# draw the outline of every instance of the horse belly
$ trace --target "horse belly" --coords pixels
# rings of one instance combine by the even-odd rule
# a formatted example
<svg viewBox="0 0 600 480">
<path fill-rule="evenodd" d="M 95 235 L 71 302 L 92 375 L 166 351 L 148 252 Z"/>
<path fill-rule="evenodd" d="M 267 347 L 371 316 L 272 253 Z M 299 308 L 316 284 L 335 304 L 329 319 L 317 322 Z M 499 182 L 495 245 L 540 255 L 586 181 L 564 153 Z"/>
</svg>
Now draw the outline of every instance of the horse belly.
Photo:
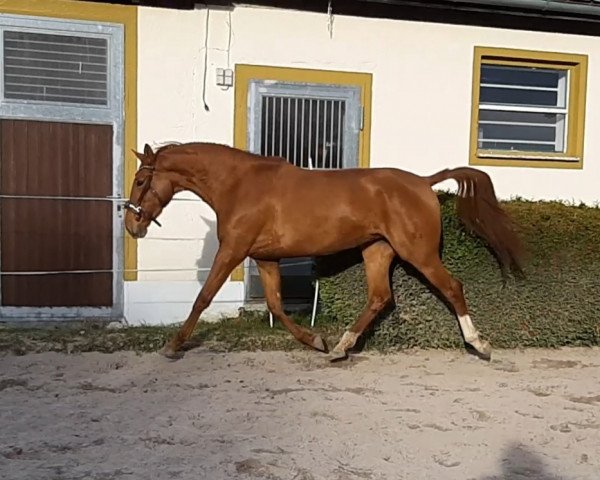
<svg viewBox="0 0 600 480">
<path fill-rule="evenodd" d="M 252 253 L 256 257 L 271 258 L 314 256 L 327 255 L 358 246 L 379 237 L 378 231 L 366 215 L 364 217 L 355 215 L 351 218 L 338 218 L 325 215 L 321 215 L 312 222 L 294 221 L 288 217 L 287 221 L 277 223 L 271 232 L 258 238 Z"/>
</svg>

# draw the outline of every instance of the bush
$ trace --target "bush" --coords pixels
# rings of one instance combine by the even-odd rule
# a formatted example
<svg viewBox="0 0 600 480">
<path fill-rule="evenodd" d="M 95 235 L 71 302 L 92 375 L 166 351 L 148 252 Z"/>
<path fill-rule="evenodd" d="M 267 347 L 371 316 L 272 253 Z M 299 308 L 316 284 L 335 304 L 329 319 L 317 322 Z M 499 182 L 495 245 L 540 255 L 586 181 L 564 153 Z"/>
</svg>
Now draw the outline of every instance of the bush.
<svg viewBox="0 0 600 480">
<path fill-rule="evenodd" d="M 600 208 L 568 205 L 555 202 L 533 202 L 518 200 L 502 203 L 519 226 L 528 254 L 524 280 L 511 277 L 505 285 L 497 263 L 482 241 L 466 232 L 455 213 L 455 196 L 443 192 L 439 195 L 443 218 L 443 261 L 449 271 L 462 282 L 471 315 L 477 328 L 497 348 L 578 346 L 600 345 Z M 392 282 L 396 306 L 379 317 L 370 331 L 363 336 L 368 346 L 380 350 L 394 350 L 414 347 L 427 348 L 455 348 L 464 346 L 457 320 L 452 312 L 429 285 L 410 265 L 399 263 L 393 267 Z M 355 320 L 366 303 L 366 283 L 363 264 L 357 251 L 318 259 L 317 270 L 320 281 L 321 322 L 331 322 L 350 326 Z"/>
</svg>

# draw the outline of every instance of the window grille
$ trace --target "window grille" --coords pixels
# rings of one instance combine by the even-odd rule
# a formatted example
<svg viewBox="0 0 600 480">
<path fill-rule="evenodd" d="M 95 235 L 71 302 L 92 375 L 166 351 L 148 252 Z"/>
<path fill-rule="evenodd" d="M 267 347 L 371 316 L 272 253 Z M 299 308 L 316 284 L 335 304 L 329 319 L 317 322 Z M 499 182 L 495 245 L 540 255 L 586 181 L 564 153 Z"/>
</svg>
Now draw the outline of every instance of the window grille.
<svg viewBox="0 0 600 480">
<path fill-rule="evenodd" d="M 344 141 L 345 101 L 341 100 L 270 95 L 264 95 L 262 99 L 260 153 L 264 155 L 280 156 L 297 166 L 305 168 L 334 169 L 342 168 Z"/>
<path fill-rule="evenodd" d="M 88 36 L 67 35 L 22 31 L 4 30 L 3 35 L 3 97 L 8 100 L 16 100 L 104 106 L 108 106 L 108 58 L 108 39 Z"/>
</svg>

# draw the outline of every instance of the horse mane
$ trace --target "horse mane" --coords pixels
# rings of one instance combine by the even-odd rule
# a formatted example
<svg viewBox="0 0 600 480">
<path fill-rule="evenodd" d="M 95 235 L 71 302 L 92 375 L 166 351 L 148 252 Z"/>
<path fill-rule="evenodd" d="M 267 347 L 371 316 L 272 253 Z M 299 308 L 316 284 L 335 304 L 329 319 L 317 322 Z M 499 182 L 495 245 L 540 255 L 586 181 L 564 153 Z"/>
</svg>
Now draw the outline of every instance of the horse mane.
<svg viewBox="0 0 600 480">
<path fill-rule="evenodd" d="M 288 162 L 285 158 L 278 156 L 269 156 L 251 152 L 224 144 L 199 142 L 190 142 L 184 143 L 175 141 L 173 142 L 164 143 L 155 150 L 155 158 L 157 158 L 159 154 L 177 147 L 192 147 L 209 146 L 220 147 L 240 153 L 247 157 L 252 158 L 255 160 L 271 162 Z"/>
<path fill-rule="evenodd" d="M 155 153 L 156 157 L 157 156 L 162 152 L 166 150 L 172 149 L 172 148 L 183 145 L 181 142 L 171 142 L 160 145 L 156 150 Z"/>
</svg>

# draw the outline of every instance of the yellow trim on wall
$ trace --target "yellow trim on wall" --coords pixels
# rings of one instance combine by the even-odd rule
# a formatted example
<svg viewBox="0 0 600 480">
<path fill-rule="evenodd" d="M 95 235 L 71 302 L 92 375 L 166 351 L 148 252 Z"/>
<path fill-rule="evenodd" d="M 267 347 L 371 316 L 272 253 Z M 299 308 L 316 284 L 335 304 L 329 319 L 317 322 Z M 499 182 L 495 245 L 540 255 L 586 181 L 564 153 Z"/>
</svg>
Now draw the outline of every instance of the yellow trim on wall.
<svg viewBox="0 0 600 480">
<path fill-rule="evenodd" d="M 469 164 L 479 166 L 510 166 L 573 169 L 583 169 L 583 164 L 585 109 L 586 103 L 587 67 L 588 59 L 587 55 L 485 47 L 475 47 L 474 52 Z M 564 153 L 543 153 L 520 151 L 485 150 L 478 147 L 479 102 L 480 84 L 480 70 L 482 64 L 521 66 L 559 69 L 569 71 L 569 81 L 567 145 Z"/>
<path fill-rule="evenodd" d="M 124 160 L 124 189 L 128 189 L 132 182 L 137 166 L 135 157 L 130 152 L 137 147 L 137 7 L 94 2 L 66 0 L 0 0 L 0 13 L 47 17 L 67 19 L 115 23 L 124 25 L 124 65 L 125 85 L 124 108 L 124 144 L 123 148 Z M 123 278 L 127 281 L 137 280 L 137 241 L 125 233 L 124 244 L 124 266 L 126 271 Z"/>
<path fill-rule="evenodd" d="M 340 85 L 350 85 L 360 87 L 360 100 L 364 110 L 363 127 L 359 135 L 359 167 L 368 168 L 370 164 L 371 105 L 372 89 L 372 74 L 364 73 L 268 66 L 241 64 L 237 64 L 235 68 L 235 95 L 234 118 L 234 147 L 247 150 L 248 91 L 249 81 L 254 79 Z M 245 281 L 244 268 L 241 264 L 233 272 L 229 278 L 233 281 Z"/>
</svg>

